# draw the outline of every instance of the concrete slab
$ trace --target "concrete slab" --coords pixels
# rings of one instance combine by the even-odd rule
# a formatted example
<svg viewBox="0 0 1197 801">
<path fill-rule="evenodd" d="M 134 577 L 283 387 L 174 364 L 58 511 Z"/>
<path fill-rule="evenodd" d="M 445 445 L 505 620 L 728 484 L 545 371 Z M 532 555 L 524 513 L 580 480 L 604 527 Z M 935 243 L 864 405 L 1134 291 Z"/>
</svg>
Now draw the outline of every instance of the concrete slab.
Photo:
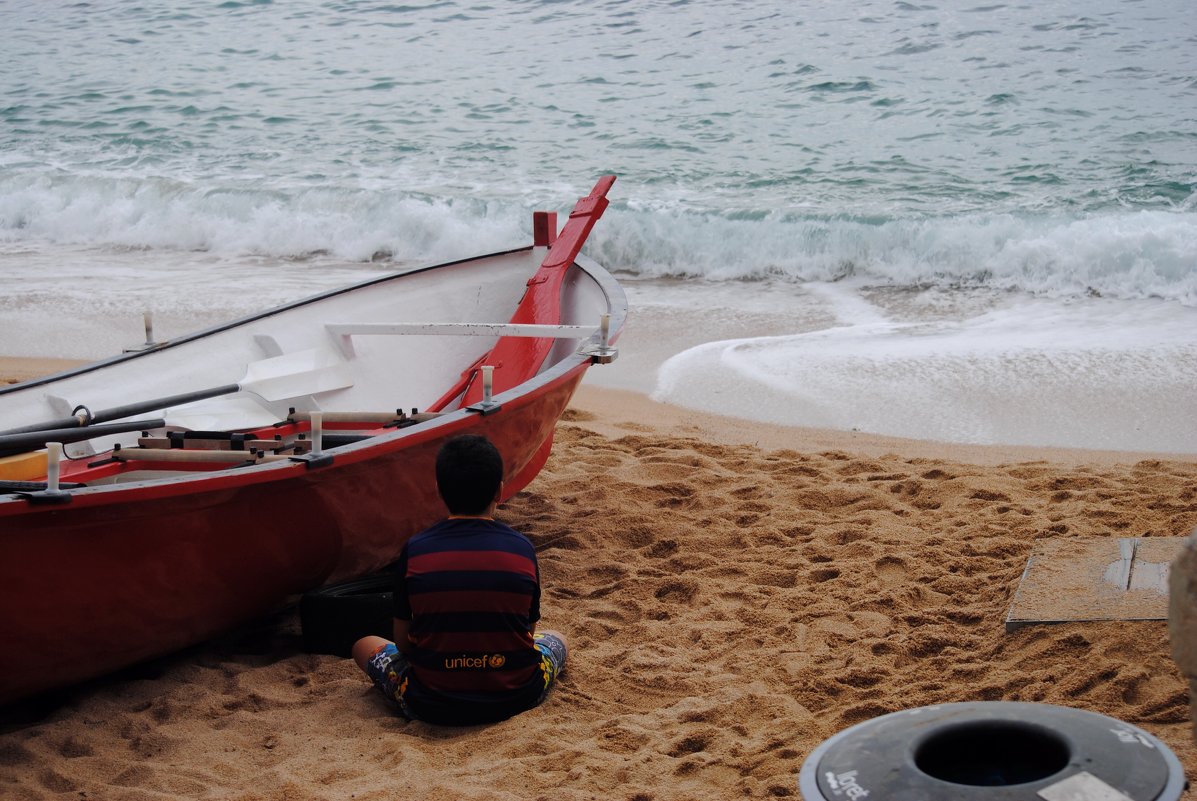
<svg viewBox="0 0 1197 801">
<path fill-rule="evenodd" d="M 1029 624 L 1115 620 L 1167 620 L 1169 611 L 1168 580 L 1171 562 L 1181 553 L 1186 538 L 1095 538 L 1048 540 L 1037 543 L 1028 561 L 1005 622 L 1007 632 Z"/>
</svg>

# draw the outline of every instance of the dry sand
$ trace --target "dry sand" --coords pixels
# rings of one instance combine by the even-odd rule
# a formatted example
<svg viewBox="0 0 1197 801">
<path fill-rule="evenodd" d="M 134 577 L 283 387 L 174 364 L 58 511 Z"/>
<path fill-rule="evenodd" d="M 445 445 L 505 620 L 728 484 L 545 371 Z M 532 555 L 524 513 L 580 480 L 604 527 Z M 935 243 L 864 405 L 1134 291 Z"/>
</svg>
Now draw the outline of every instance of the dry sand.
<svg viewBox="0 0 1197 801">
<path fill-rule="evenodd" d="M 390 713 L 349 660 L 303 654 L 292 609 L 193 650 L 60 695 L 49 708 L 10 710 L 0 741 L 0 797 L 107 799 L 718 799 L 798 796 L 796 778 L 804 757 L 829 735 L 879 714 L 932 703 L 972 700 L 1034 700 L 1100 712 L 1142 727 L 1167 742 L 1193 776 L 1197 755 L 1188 727 L 1187 687 L 1170 656 L 1166 622 L 1033 625 L 1005 634 L 1004 619 L 1033 543 L 1045 538 L 1186 536 L 1197 526 L 1197 460 L 1075 451 L 966 447 L 772 427 L 682 412 L 628 393 L 584 388 L 561 426 L 553 456 L 535 483 L 500 510 L 503 519 L 526 532 L 538 548 L 545 591 L 543 625 L 569 633 L 573 650 L 564 680 L 541 707 L 498 725 L 456 730 L 406 722 Z"/>
</svg>

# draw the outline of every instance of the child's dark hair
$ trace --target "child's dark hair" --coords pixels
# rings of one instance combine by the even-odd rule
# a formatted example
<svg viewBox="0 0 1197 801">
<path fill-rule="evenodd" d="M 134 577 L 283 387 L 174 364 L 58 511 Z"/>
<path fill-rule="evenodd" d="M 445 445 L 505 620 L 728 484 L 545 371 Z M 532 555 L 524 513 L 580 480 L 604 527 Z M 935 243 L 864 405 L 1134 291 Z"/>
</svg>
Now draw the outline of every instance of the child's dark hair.
<svg viewBox="0 0 1197 801">
<path fill-rule="evenodd" d="M 435 470 L 439 493 L 452 515 L 476 515 L 484 513 L 495 498 L 503 476 L 502 456 L 489 439 L 480 435 L 462 435 L 445 442 L 438 452 Z"/>
</svg>

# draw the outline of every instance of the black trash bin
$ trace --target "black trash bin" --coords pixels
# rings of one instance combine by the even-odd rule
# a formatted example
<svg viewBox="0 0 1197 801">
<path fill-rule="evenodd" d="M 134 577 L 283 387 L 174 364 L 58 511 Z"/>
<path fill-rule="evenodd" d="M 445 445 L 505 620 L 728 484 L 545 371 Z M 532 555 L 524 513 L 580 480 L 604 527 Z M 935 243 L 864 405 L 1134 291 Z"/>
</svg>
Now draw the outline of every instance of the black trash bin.
<svg viewBox="0 0 1197 801">
<path fill-rule="evenodd" d="M 1073 798 L 1100 801 L 1177 801 L 1186 785 L 1179 759 L 1158 738 L 1134 726 L 1101 714 L 1060 706 L 1020 702 L 968 702 L 922 707 L 888 714 L 848 728 L 823 742 L 805 760 L 798 779 L 803 801 L 857 801 L 879 797 L 891 801 L 1068 801 Z"/>
</svg>

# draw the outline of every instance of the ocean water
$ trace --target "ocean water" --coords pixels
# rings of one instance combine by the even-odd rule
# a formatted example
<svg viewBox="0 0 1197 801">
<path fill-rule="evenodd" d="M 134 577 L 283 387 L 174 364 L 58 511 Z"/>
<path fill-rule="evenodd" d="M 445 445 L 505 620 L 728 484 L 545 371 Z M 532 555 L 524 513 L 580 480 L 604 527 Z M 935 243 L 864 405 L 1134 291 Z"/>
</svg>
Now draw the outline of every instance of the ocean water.
<svg viewBox="0 0 1197 801">
<path fill-rule="evenodd" d="M 416 262 L 438 261 L 525 243 L 533 208 L 566 210 L 604 173 L 620 176 L 586 251 L 620 276 L 633 306 L 619 361 L 586 380 L 650 393 L 660 400 L 763 420 L 933 439 L 1197 453 L 1197 19 L 1190 0 L 1100 0 L 1027 3 L 552 0 L 389 2 L 0 2 L 0 277 L 0 352 L 97 358 L 141 341 L 142 310 L 153 310 L 160 338 Z"/>
</svg>

